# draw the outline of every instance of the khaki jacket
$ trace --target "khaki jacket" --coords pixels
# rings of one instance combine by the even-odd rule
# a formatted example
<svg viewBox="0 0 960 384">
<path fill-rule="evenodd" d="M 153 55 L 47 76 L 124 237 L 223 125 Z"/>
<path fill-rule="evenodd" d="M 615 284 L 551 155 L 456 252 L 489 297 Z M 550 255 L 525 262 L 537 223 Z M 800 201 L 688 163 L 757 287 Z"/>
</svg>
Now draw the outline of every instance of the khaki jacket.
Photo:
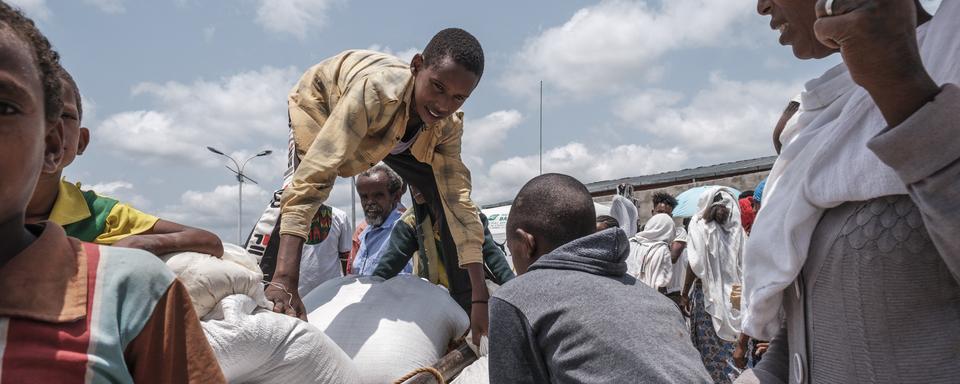
<svg viewBox="0 0 960 384">
<path fill-rule="evenodd" d="M 312 217 L 328 197 L 337 177 L 352 177 L 368 169 L 386 157 L 401 140 L 408 120 L 409 106 L 413 96 L 413 77 L 408 64 L 392 56 L 370 51 L 355 50 L 341 53 L 316 65 L 307 71 L 290 93 L 288 100 L 290 123 L 300 164 L 294 173 L 291 184 L 285 187 L 281 203 L 281 233 L 306 238 Z M 432 166 L 450 230 L 460 254 L 459 265 L 482 262 L 483 231 L 476 206 L 470 198 L 471 186 L 470 173 L 460 158 L 463 129 L 463 112 L 458 113 L 424 128 L 410 148 L 411 154 L 418 160 Z"/>
</svg>

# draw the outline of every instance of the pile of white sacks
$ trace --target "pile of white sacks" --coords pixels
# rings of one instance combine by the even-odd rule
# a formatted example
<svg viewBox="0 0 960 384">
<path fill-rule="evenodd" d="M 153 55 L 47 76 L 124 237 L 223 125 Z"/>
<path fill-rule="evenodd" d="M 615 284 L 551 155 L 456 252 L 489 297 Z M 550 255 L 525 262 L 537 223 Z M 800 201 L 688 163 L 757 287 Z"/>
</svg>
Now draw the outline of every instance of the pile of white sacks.
<svg viewBox="0 0 960 384">
<path fill-rule="evenodd" d="M 414 369 L 432 365 L 442 357 L 451 341 L 464 334 L 469 326 L 468 317 L 442 288 L 415 277 L 399 277 L 385 281 L 379 278 L 349 276 L 325 282 L 302 299 L 308 312 L 309 323 L 268 310 L 271 305 L 263 296 L 262 275 L 255 258 L 240 247 L 225 244 L 225 255 L 220 259 L 199 253 L 179 253 L 166 256 L 164 260 L 188 289 L 208 340 L 229 383 L 353 383 L 374 384 L 391 383 Z"/>
</svg>

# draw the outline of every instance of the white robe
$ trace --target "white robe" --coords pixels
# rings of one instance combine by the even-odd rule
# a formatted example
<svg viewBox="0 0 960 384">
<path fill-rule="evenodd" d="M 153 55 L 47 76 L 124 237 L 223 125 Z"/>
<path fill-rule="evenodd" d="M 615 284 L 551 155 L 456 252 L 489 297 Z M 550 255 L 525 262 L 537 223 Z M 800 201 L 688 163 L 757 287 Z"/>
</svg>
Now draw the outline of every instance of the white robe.
<svg viewBox="0 0 960 384">
<path fill-rule="evenodd" d="M 688 233 L 688 256 L 691 269 L 702 282 L 705 309 L 712 317 L 715 332 L 722 340 L 735 341 L 741 329 L 741 312 L 733 307 L 730 298 L 733 286 L 742 284 L 741 258 L 746 235 L 741 225 L 739 204 L 734 196 L 722 188 L 714 187 L 704 192 L 699 199 L 698 212 L 692 217 Z M 703 217 L 710 205 L 724 205 L 730 212 L 730 217 L 723 226 L 715 222 L 707 222 Z M 713 198 L 719 194 L 722 198 L 721 202 L 713 203 Z"/>
<path fill-rule="evenodd" d="M 647 285 L 655 289 L 665 287 L 670 283 L 672 276 L 672 268 L 669 243 L 672 242 L 675 232 L 673 220 L 667 214 L 658 214 L 649 220 L 643 230 L 630 240 L 630 254 L 627 259 L 628 273 Z"/>
</svg>

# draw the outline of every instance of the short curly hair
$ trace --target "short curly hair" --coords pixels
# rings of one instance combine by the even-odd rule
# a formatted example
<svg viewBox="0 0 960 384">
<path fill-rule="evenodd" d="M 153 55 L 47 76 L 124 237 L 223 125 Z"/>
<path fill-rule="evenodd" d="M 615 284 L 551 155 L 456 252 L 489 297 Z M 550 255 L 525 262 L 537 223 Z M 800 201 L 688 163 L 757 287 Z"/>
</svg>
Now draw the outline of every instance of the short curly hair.
<svg viewBox="0 0 960 384">
<path fill-rule="evenodd" d="M 468 32 L 459 28 L 447 28 L 437 33 L 429 42 L 423 52 L 424 61 L 427 67 L 440 63 L 445 58 L 449 57 L 456 63 L 462 66 L 469 71 L 477 75 L 478 78 L 482 77 L 484 66 L 484 55 L 483 50 L 478 40 Z"/>
<path fill-rule="evenodd" d="M 398 193 L 403 194 L 405 191 L 405 184 L 401 177 L 391 168 L 383 162 L 380 162 L 367 170 L 362 172 L 357 176 L 362 177 L 371 177 L 377 173 L 383 173 L 388 182 L 387 187 L 388 192 L 392 194 Z"/>
<path fill-rule="evenodd" d="M 66 94 L 66 92 L 71 92 L 75 99 L 75 102 L 78 114 L 78 120 L 82 120 L 83 112 L 81 95 L 77 84 L 72 76 L 65 69 L 61 68 L 61 73 L 60 71 L 61 78 L 69 87 L 69 89 L 63 89 L 62 93 Z"/>
<path fill-rule="evenodd" d="M 667 193 L 663 192 L 658 192 L 653 195 L 653 202 L 654 206 L 661 204 L 665 204 L 675 209 L 678 204 L 677 200 L 671 195 Z"/>
<path fill-rule="evenodd" d="M 617 219 L 611 216 L 607 215 L 601 215 L 596 217 L 596 223 L 602 223 L 608 228 L 616 228 L 620 226 L 620 225 Z"/>
<path fill-rule="evenodd" d="M 32 48 L 36 65 L 40 73 L 44 96 L 45 117 L 48 122 L 54 122 L 60 118 L 63 106 L 61 98 L 62 90 L 60 72 L 59 54 L 53 49 L 48 39 L 41 33 L 32 20 L 25 16 L 22 11 L 0 0 L 0 29 L 8 28 Z"/>
</svg>

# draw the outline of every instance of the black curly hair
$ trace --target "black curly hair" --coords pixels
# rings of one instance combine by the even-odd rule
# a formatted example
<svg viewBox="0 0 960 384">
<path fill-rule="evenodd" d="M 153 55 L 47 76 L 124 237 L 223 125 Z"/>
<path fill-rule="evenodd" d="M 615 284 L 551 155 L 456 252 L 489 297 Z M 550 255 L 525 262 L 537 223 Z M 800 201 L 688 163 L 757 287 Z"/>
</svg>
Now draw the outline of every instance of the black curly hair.
<svg viewBox="0 0 960 384">
<path fill-rule="evenodd" d="M 422 54 L 425 63 L 427 67 L 437 64 L 448 57 L 469 71 L 477 75 L 478 78 L 482 77 L 484 66 L 484 55 L 483 50 L 478 40 L 468 32 L 459 28 L 447 28 L 437 33 L 430 41 L 427 45 Z"/>
<path fill-rule="evenodd" d="M 658 192 L 653 195 L 653 203 L 654 207 L 660 204 L 665 204 L 675 209 L 678 204 L 677 200 L 671 195 L 667 193 L 663 192 Z"/>
<path fill-rule="evenodd" d="M 608 228 L 616 228 L 620 226 L 620 225 L 617 219 L 611 216 L 607 215 L 601 215 L 596 217 L 596 223 L 602 223 Z"/>
<path fill-rule="evenodd" d="M 71 75 L 65 69 L 61 68 L 60 74 L 63 81 L 66 82 L 70 89 L 63 89 L 64 94 L 68 91 L 72 93 L 75 99 L 75 102 L 78 114 L 78 120 L 82 120 L 83 111 L 82 106 L 82 102 L 81 95 L 78 88 L 77 84 Z"/>
<path fill-rule="evenodd" d="M 41 77 L 40 79 L 43 84 L 45 115 L 47 121 L 52 122 L 60 118 L 62 111 L 62 90 L 60 72 L 59 54 L 54 50 L 46 37 L 41 33 L 32 20 L 27 17 L 18 9 L 0 0 L 0 29 L 9 29 L 32 48 L 35 61 Z"/>
</svg>

